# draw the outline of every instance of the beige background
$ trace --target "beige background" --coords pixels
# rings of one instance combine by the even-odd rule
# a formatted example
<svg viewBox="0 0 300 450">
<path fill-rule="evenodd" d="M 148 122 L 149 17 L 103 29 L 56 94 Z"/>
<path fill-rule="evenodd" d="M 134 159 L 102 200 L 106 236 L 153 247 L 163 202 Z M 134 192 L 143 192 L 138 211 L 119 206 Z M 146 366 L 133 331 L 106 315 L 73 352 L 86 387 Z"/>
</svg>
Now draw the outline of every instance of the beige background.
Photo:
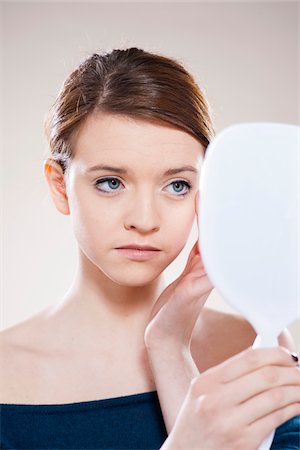
<svg viewBox="0 0 300 450">
<path fill-rule="evenodd" d="M 1 207 L 2 240 L 1 245 L 1 330 L 22 321 L 62 297 L 71 283 L 76 261 L 76 248 L 69 217 L 59 213 L 52 203 L 43 173 L 42 166 L 47 150 L 46 142 L 43 133 L 43 121 L 46 112 L 54 100 L 64 79 L 79 62 L 93 52 L 135 46 L 177 58 L 192 72 L 207 95 L 213 109 L 217 131 L 236 122 L 251 121 L 273 121 L 300 124 L 300 103 L 299 82 L 300 64 L 299 47 L 300 4 L 296 2 L 225 2 L 196 2 L 192 3 L 164 2 L 107 3 L 97 2 L 23 2 L 4 2 L 0 3 L 0 15 L 2 36 L 0 49 L 1 65 L 1 133 L 2 139 L 1 184 L 2 188 Z M 168 283 L 177 277 L 182 271 L 190 249 L 197 236 L 196 222 L 185 249 L 165 272 Z M 208 306 L 232 312 L 215 289 L 208 300 Z M 300 351 L 299 320 L 289 327 Z"/>
</svg>

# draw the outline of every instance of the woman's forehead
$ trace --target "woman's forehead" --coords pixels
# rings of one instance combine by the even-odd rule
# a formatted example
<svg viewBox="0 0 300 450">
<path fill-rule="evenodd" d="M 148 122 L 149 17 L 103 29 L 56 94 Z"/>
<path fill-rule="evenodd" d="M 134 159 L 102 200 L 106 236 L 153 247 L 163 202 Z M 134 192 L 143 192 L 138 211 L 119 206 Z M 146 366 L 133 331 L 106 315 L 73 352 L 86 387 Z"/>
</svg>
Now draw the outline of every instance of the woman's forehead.
<svg viewBox="0 0 300 450">
<path fill-rule="evenodd" d="M 139 120 L 137 121 L 121 117 L 109 115 L 98 115 L 90 117 L 77 135 L 74 144 L 74 151 L 73 158 L 85 166 L 86 171 L 92 166 L 104 164 L 118 166 L 134 166 L 134 163 L 138 162 L 150 165 L 152 161 L 161 165 L 163 162 L 166 169 L 171 168 L 170 163 L 173 167 L 188 165 L 194 165 L 199 166 L 204 155 L 204 151 L 203 147 L 199 141 L 189 134 L 181 130 Z"/>
</svg>

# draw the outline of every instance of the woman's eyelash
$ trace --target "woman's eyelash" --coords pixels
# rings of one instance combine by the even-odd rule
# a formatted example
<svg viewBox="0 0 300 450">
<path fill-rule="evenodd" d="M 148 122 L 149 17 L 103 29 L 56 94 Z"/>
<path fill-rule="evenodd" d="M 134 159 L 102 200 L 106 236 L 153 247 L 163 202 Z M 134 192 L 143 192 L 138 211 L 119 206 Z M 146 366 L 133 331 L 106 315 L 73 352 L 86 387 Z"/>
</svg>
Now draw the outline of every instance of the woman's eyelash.
<svg viewBox="0 0 300 450">
<path fill-rule="evenodd" d="M 109 192 L 102 189 L 99 189 L 98 186 L 104 184 L 102 183 L 108 182 L 113 180 L 117 180 L 117 182 L 121 183 L 121 182 L 118 178 L 112 177 L 108 178 L 108 177 L 105 178 L 97 179 L 95 182 L 96 189 L 99 191 L 104 193 L 105 194 L 109 194 L 114 192 L 114 190 Z M 188 189 L 187 191 L 181 194 L 177 195 L 177 197 L 182 197 L 188 194 L 192 188 L 192 185 L 188 182 L 184 180 L 176 180 L 172 182 L 171 181 L 170 185 L 178 183 L 179 184 L 185 185 Z"/>
</svg>

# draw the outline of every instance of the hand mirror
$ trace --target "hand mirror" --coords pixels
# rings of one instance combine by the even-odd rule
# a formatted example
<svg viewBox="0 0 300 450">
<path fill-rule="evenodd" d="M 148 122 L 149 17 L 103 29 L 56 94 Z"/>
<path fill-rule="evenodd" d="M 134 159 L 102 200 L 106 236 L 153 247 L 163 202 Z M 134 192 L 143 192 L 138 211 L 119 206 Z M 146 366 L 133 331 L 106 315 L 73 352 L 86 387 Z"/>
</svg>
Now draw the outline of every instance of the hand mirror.
<svg viewBox="0 0 300 450">
<path fill-rule="evenodd" d="M 253 122 L 232 125 L 218 133 L 208 146 L 201 168 L 198 204 L 199 245 L 204 266 L 212 283 L 222 296 L 224 300 L 249 321 L 258 334 L 253 347 L 270 347 L 278 345 L 277 337 L 285 327 L 300 317 L 300 127 L 292 124 Z M 258 449 L 270 449 L 274 434 L 274 430 Z"/>
</svg>

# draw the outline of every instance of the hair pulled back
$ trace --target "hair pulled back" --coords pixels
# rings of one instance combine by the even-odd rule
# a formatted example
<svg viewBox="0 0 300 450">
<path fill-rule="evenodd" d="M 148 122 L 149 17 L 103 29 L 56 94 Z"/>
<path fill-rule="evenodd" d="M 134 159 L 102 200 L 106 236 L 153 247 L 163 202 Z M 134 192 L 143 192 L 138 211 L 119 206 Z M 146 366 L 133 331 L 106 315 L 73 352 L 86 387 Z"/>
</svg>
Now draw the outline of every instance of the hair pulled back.
<svg viewBox="0 0 300 450">
<path fill-rule="evenodd" d="M 175 60 L 161 55 L 150 53 L 135 47 L 123 50 L 118 49 L 100 54 L 94 53 L 82 62 L 65 80 L 59 94 L 49 112 L 45 122 L 45 133 L 50 147 L 51 157 L 60 164 L 64 174 L 72 157 L 72 144 L 80 128 L 84 123 L 88 116 L 96 112 L 110 113 L 172 125 L 190 134 L 202 144 L 205 150 L 215 134 L 212 122 L 210 107 L 204 94 L 196 83 L 192 75 L 187 72 L 184 67 Z"/>
</svg>

